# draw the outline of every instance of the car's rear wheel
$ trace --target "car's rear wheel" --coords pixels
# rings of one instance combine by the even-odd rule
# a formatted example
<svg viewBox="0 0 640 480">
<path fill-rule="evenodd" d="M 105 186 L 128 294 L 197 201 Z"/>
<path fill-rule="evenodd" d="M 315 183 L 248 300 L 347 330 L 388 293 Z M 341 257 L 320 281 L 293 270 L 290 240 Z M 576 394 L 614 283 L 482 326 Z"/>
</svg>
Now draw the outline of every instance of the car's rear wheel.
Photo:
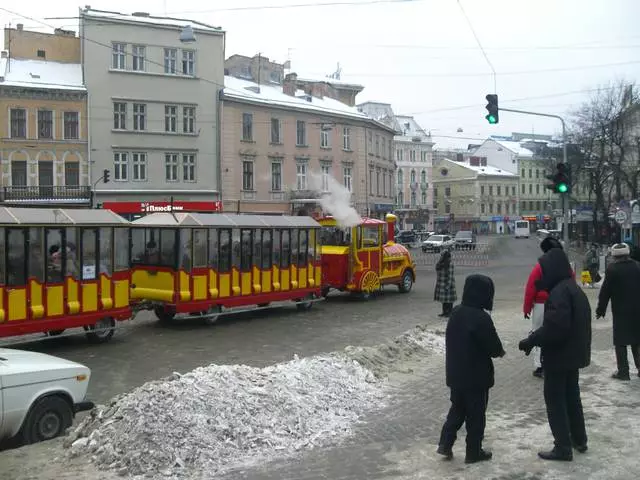
<svg viewBox="0 0 640 480">
<path fill-rule="evenodd" d="M 57 395 L 45 397 L 37 401 L 31 408 L 22 426 L 20 433 L 21 440 L 25 444 L 30 444 L 43 441 L 50 440 L 63 434 L 66 429 L 71 426 L 73 419 L 73 412 L 68 401 Z"/>
</svg>

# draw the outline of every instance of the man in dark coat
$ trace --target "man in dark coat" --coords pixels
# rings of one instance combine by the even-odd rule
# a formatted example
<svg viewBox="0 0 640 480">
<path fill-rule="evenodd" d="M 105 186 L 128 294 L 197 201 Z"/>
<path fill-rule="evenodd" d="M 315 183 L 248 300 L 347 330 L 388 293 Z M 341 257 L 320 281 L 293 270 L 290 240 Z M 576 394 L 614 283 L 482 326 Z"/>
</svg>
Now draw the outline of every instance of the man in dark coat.
<svg viewBox="0 0 640 480">
<path fill-rule="evenodd" d="M 494 370 L 492 358 L 502 357 L 505 353 L 491 317 L 485 310 L 492 310 L 495 289 L 493 282 L 489 277 L 477 274 L 466 277 L 461 304 L 453 309 L 446 330 L 446 384 L 451 390 L 451 406 L 442 430 L 437 452 L 449 459 L 453 458 L 452 448 L 462 424 L 466 422 L 467 433 L 465 463 L 472 463 L 492 459 L 492 453 L 481 448 L 484 435 L 489 390 L 494 384 Z"/>
<path fill-rule="evenodd" d="M 436 264 L 436 270 L 437 274 L 434 292 L 434 301 L 442 302 L 442 312 L 439 317 L 448 317 L 451 313 L 453 306 L 457 299 L 455 280 L 455 271 L 451 253 L 448 249 L 442 251 L 439 261 Z"/>
<path fill-rule="evenodd" d="M 528 355 L 534 346 L 541 347 L 542 364 L 544 372 L 544 396 L 549 424 L 554 438 L 554 448 L 550 451 L 544 451 L 537 453 L 541 459 L 571 461 L 573 457 L 572 446 L 582 453 L 587 451 L 587 438 L 579 385 L 579 369 L 589 365 L 591 354 L 591 309 L 587 297 L 572 277 L 572 270 L 567 256 L 562 249 L 552 248 L 539 259 L 542 270 L 542 277 L 538 286 L 550 293 L 546 302 L 542 326 L 519 343 L 519 348 Z"/>
<path fill-rule="evenodd" d="M 630 250 L 627 244 L 615 244 L 611 250 L 614 261 L 608 268 L 605 275 L 605 279 L 601 288 L 596 313 L 597 319 L 604 316 L 610 299 L 612 304 L 613 326 L 613 341 L 615 349 L 617 364 L 617 372 L 613 373 L 612 378 L 626 381 L 630 380 L 627 346 L 631 346 L 632 354 L 636 368 L 640 378 L 640 301 L 638 301 L 638 292 L 640 288 L 640 264 L 634 260 L 630 258 Z"/>
</svg>

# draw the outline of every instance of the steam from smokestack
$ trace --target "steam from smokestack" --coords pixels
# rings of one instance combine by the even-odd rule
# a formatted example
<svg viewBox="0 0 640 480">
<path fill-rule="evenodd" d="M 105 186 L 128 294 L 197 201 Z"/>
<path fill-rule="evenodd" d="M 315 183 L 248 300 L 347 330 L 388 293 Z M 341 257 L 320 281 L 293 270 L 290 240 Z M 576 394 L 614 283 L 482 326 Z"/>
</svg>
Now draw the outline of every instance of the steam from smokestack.
<svg viewBox="0 0 640 480">
<path fill-rule="evenodd" d="M 328 191 L 324 192 L 322 188 L 322 176 L 313 172 L 310 176 L 310 186 L 319 196 L 318 202 L 326 213 L 330 214 L 336 221 L 338 225 L 343 228 L 353 227 L 361 223 L 362 219 L 357 212 L 351 205 L 351 193 L 339 182 L 335 180 L 332 176 L 328 176 Z"/>
</svg>

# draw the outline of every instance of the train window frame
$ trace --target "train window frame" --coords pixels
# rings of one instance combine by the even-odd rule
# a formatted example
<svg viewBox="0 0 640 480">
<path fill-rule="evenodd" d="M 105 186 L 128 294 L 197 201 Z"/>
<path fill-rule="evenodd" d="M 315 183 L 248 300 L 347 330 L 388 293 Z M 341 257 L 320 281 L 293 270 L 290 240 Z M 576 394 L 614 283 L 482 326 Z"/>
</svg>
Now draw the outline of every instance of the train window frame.
<svg viewBox="0 0 640 480">
<path fill-rule="evenodd" d="M 6 287 L 16 287 L 27 286 L 28 282 L 28 260 L 27 247 L 29 236 L 29 228 L 7 228 L 5 234 L 6 265 L 12 267 L 7 270 Z M 11 241 L 12 233 L 20 233 L 22 238 L 20 242 L 13 247 Z M 18 254 L 14 266 L 9 260 L 9 254 L 22 251 L 22 259 Z M 16 270 L 21 267 L 21 272 Z M 15 273 L 21 273 L 21 275 L 15 275 Z M 13 273 L 15 278 L 10 277 Z"/>
<path fill-rule="evenodd" d="M 263 231 L 260 229 L 253 229 L 253 241 L 252 264 L 252 268 L 260 269 L 262 265 L 262 241 Z"/>
<path fill-rule="evenodd" d="M 67 267 L 66 276 L 74 279 L 75 280 L 80 280 L 81 276 L 79 252 L 78 229 L 75 227 L 66 227 L 64 232 L 65 238 L 65 244 L 67 248 L 67 256 L 66 265 Z M 74 268 L 72 272 L 68 271 L 69 261 L 71 261 Z"/>
<path fill-rule="evenodd" d="M 296 228 L 291 229 L 290 252 L 290 266 L 298 266 L 299 244 L 299 230 Z"/>
<path fill-rule="evenodd" d="M 43 228 L 39 227 L 30 227 L 28 230 L 27 264 L 27 279 L 33 278 L 41 284 L 45 284 L 46 273 L 45 269 L 46 267 L 44 245 L 45 242 Z M 34 275 L 32 271 L 32 263 L 35 264 L 34 258 L 39 256 L 41 260 L 39 275 Z M 39 239 L 38 241 L 34 240 L 34 233 Z M 38 256 L 38 243 L 40 252 Z"/>
<path fill-rule="evenodd" d="M 208 262 L 209 230 L 206 228 L 194 228 L 192 232 L 192 243 L 193 247 L 192 258 L 192 268 L 208 268 Z"/>
<path fill-rule="evenodd" d="M 317 238 L 317 229 L 310 229 L 308 232 L 309 236 L 308 247 L 308 263 L 314 264 L 316 260 Z"/>
<path fill-rule="evenodd" d="M 6 236 L 6 230 L 4 227 L 0 227 L 0 285 L 5 285 L 7 276 L 6 273 L 6 239 L 5 234 Z"/>
<path fill-rule="evenodd" d="M 309 237 L 307 229 L 299 229 L 299 237 L 297 265 L 300 267 L 306 267 L 308 264 L 308 253 Z"/>
<path fill-rule="evenodd" d="M 81 228 L 80 232 L 81 240 L 81 273 L 83 282 L 84 281 L 98 280 L 98 271 L 100 258 L 98 241 L 99 237 L 99 228 L 88 227 L 90 228 Z M 87 251 L 88 245 L 93 245 L 93 266 L 88 261 L 90 256 Z M 84 235 L 89 233 L 93 235 L 93 239 L 87 239 Z"/>
<path fill-rule="evenodd" d="M 192 235 L 192 228 L 179 228 L 179 252 L 182 253 L 178 255 L 180 260 L 179 267 L 182 270 L 186 272 L 191 272 L 193 264 L 192 250 L 193 246 Z"/>
<path fill-rule="evenodd" d="M 232 229 L 220 229 L 219 233 L 218 252 L 219 252 L 218 259 L 218 273 L 223 274 L 227 274 L 231 272 L 233 267 L 233 233 Z M 227 238 L 227 253 L 223 252 L 223 238 Z"/>
<path fill-rule="evenodd" d="M 113 262 L 114 250 L 113 227 L 100 227 L 98 230 L 98 274 L 105 274 L 110 277 L 113 273 L 113 268 L 114 260 Z"/>
<path fill-rule="evenodd" d="M 279 268 L 281 266 L 280 262 L 281 262 L 281 229 L 274 229 L 272 233 L 272 266 L 274 265 Z"/>
<path fill-rule="evenodd" d="M 180 243 L 179 234 L 179 229 L 171 228 L 159 228 L 159 240 L 159 259 L 158 266 L 168 267 L 172 269 L 177 269 L 179 265 L 178 262 L 178 251 Z M 165 240 L 171 241 L 171 245 L 165 245 Z"/>
<path fill-rule="evenodd" d="M 381 241 L 380 229 L 379 225 L 362 225 L 361 228 L 362 232 L 360 236 L 360 248 L 379 248 L 381 245 L 380 241 Z M 375 233 L 375 238 L 370 234 Z M 373 243 L 369 244 L 370 241 L 373 241 Z"/>
<path fill-rule="evenodd" d="M 291 230 L 287 229 L 281 229 L 281 236 L 280 253 L 281 251 L 280 260 L 281 260 L 280 267 L 283 269 L 289 268 L 291 264 Z"/>
<path fill-rule="evenodd" d="M 253 229 L 244 228 L 246 229 L 240 229 L 240 253 L 239 266 L 238 264 L 239 271 L 244 273 L 251 272 L 252 265 L 253 249 Z"/>
<path fill-rule="evenodd" d="M 66 242 L 64 228 L 60 227 L 46 227 L 44 230 L 44 248 L 45 254 L 44 258 L 45 262 L 45 278 L 44 280 L 46 284 L 58 284 L 63 283 L 66 275 L 67 265 L 67 261 Z M 56 234 L 57 238 L 51 239 L 50 234 Z M 52 251 L 56 247 L 56 249 Z"/>
<path fill-rule="evenodd" d="M 125 271 L 130 268 L 131 260 L 131 251 L 129 246 L 131 241 L 130 229 L 122 227 L 114 227 L 114 250 L 113 254 L 114 258 L 114 263 L 113 267 L 114 272 Z"/>
<path fill-rule="evenodd" d="M 260 269 L 271 269 L 273 265 L 273 233 L 272 229 L 263 229 L 262 232 L 262 240 L 261 238 L 262 246 L 262 251 L 261 262 Z"/>
<path fill-rule="evenodd" d="M 219 258 L 220 254 L 219 249 L 220 244 L 219 239 L 219 230 L 215 228 L 208 228 L 208 250 L 207 263 L 208 267 L 217 272 L 219 268 Z"/>
</svg>

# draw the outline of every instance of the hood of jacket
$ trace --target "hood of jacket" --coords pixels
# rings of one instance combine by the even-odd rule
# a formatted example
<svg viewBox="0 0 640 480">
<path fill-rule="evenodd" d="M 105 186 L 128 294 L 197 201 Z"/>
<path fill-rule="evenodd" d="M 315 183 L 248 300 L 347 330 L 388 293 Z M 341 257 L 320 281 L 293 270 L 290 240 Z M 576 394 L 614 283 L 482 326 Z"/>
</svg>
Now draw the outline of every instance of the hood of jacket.
<svg viewBox="0 0 640 480">
<path fill-rule="evenodd" d="M 479 274 L 473 274 L 466 277 L 461 304 L 465 306 L 487 310 L 492 310 L 495 290 L 494 284 L 491 278 L 485 275 Z"/>
<path fill-rule="evenodd" d="M 542 271 L 542 278 L 536 283 L 539 290 L 551 291 L 557 284 L 564 280 L 572 278 L 572 269 L 566 254 L 562 249 L 557 248 L 553 248 L 540 257 L 539 261 Z"/>
<path fill-rule="evenodd" d="M 562 245 L 560 241 L 553 237 L 547 237 L 540 242 L 540 247 L 543 253 L 545 253 L 552 249 L 552 248 L 556 248 L 563 249 Z"/>
</svg>

